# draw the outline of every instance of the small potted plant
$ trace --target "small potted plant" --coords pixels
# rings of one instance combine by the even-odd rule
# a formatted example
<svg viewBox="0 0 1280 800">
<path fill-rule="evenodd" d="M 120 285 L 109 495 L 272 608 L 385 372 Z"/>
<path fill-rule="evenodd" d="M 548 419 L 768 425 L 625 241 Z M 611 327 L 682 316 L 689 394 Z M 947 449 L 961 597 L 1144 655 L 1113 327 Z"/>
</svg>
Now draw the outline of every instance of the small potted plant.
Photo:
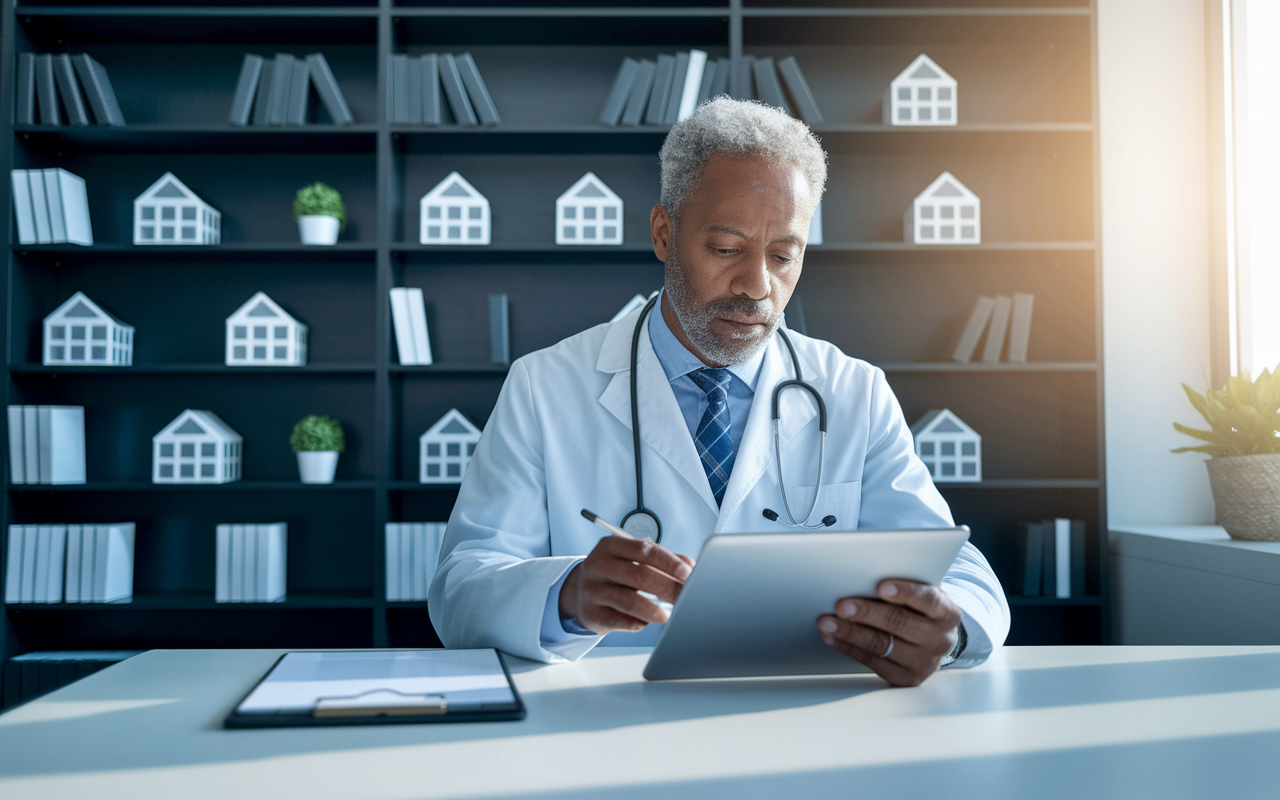
<svg viewBox="0 0 1280 800">
<path fill-rule="evenodd" d="M 297 457 L 302 483 L 326 484 L 333 482 L 339 454 L 345 450 L 345 438 L 341 425 L 331 416 L 309 415 L 296 424 L 290 437 L 290 444 Z"/>
<path fill-rule="evenodd" d="M 1210 425 L 1210 430 L 1200 430 L 1174 423 L 1175 429 L 1205 443 L 1179 448 L 1172 452 L 1200 452 L 1212 456 L 1206 462 L 1215 505 L 1215 519 L 1233 538 L 1261 541 L 1280 541 L 1280 365 L 1275 373 L 1264 370 L 1257 380 L 1251 381 L 1247 375 L 1231 377 L 1224 389 L 1199 394 L 1183 383 L 1183 387 L 1192 404 Z"/>
<path fill-rule="evenodd" d="M 323 183 L 317 182 L 298 190 L 293 208 L 295 218 L 298 222 L 302 245 L 332 245 L 336 244 L 339 233 L 345 226 L 345 206 L 338 191 Z"/>
</svg>

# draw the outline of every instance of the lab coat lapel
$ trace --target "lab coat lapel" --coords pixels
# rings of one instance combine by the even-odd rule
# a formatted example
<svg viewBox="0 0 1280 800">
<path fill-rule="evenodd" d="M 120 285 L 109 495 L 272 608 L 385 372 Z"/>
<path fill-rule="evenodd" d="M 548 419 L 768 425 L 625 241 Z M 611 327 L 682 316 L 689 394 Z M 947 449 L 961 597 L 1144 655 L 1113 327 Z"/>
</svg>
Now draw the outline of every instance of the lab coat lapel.
<svg viewBox="0 0 1280 800">
<path fill-rule="evenodd" d="M 654 351 L 646 330 L 641 331 L 638 358 L 638 404 L 642 442 L 659 455 L 690 484 L 696 494 L 716 513 L 717 508 L 709 483 L 685 421 L 665 373 Z M 599 399 L 600 403 L 630 431 L 631 427 L 630 387 L 630 348 L 638 311 L 613 324 L 602 347 L 597 366 L 600 371 L 613 373 L 613 377 Z M 645 471 L 647 480 L 652 466 L 646 460 Z M 652 503 L 655 498 L 649 497 L 646 503 Z"/>
<path fill-rule="evenodd" d="M 775 469 L 771 404 L 774 387 L 779 383 L 794 377 L 794 368 L 785 347 L 776 334 L 768 346 L 761 366 L 751 407 L 717 522 L 716 533 L 720 532 L 742 504 L 768 469 Z M 801 389 L 788 389 L 780 397 L 780 440 L 784 451 L 788 442 L 817 415 L 817 407 L 809 395 Z"/>
</svg>

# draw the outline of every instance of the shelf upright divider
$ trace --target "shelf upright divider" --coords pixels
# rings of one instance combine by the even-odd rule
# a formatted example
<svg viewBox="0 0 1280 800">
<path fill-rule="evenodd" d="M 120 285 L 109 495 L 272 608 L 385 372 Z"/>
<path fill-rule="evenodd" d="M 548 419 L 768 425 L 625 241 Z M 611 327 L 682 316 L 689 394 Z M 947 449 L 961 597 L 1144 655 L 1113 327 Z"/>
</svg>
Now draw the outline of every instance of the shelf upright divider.
<svg viewBox="0 0 1280 800">
<path fill-rule="evenodd" d="M 10 294 L 15 264 L 15 254 L 7 236 L 2 258 L 5 265 L 5 279 L 0 282 L 0 309 L 4 309 L 5 325 L 3 350 L 6 370 L 0 395 L 7 410 L 11 395 L 12 377 L 6 368 L 14 361 L 11 345 L 12 314 L 10 310 Z M 6 2 L 0 5 L 0 13 L 6 16 L 0 25 L 0 64 L 5 65 L 5 73 L 11 72 L 16 64 L 14 3 Z M 10 624 L 4 606 L 3 594 L 0 594 L 0 681 L 2 681 L 5 667 L 11 657 L 17 655 L 16 636 L 10 636 Z M 0 162 L 6 175 L 14 166 L 14 138 L 10 129 L 0 139 Z M 14 92 L 17 80 L 0 80 L 0 111 L 7 116 L 14 107 Z M 9 221 L 13 219 L 11 190 L 5 190 L 0 198 L 0 212 L 3 216 L 3 230 L 11 231 L 16 227 Z M 3 552 L 7 555 L 10 500 L 6 495 L 4 504 L 0 504 L 0 542 L 4 543 Z M 11 480 L 9 460 L 5 459 L 0 475 L 7 490 Z M 8 452 L 8 430 L 6 424 L 3 436 L 4 452 Z M 10 236 L 16 236 L 16 230 Z"/>
<path fill-rule="evenodd" d="M 374 527 L 372 534 L 373 577 L 372 647 L 387 647 L 389 640 L 385 584 L 385 537 L 383 533 L 390 514 L 388 486 L 393 476 L 397 427 L 393 419 L 389 366 L 389 290 L 392 285 L 391 246 L 393 234 L 393 209 L 398 206 L 392 194 L 399 189 L 393 173 L 392 145 L 387 102 L 387 66 L 392 49 L 392 0 L 379 0 L 377 34 L 377 69 L 376 198 L 377 236 L 374 312 L 375 378 L 374 394 L 375 456 Z"/>
</svg>

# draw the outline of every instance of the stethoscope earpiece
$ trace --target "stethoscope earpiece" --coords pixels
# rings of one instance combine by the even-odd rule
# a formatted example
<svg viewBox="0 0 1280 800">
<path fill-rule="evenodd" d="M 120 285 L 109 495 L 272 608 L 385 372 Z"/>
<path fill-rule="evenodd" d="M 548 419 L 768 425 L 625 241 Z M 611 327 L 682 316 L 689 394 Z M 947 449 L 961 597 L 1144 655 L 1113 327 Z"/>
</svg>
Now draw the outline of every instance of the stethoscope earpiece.
<svg viewBox="0 0 1280 800">
<path fill-rule="evenodd" d="M 779 515 L 776 511 L 767 508 L 763 510 L 762 515 L 771 522 L 777 522 L 794 527 L 810 529 L 819 529 L 834 526 L 838 520 L 834 515 L 828 515 L 815 525 L 808 525 L 800 523 L 790 523 L 780 519 Z"/>
</svg>

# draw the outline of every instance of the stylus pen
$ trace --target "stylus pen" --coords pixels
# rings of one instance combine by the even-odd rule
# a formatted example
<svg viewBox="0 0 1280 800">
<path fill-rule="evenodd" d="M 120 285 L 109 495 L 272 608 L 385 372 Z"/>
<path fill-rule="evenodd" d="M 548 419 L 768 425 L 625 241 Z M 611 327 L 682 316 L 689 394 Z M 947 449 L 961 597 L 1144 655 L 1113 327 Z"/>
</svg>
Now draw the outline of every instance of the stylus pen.
<svg viewBox="0 0 1280 800">
<path fill-rule="evenodd" d="M 592 512 L 586 509 L 582 509 L 581 514 L 585 518 L 612 535 L 627 539 L 634 539 L 636 538 Z M 661 600 L 657 596 L 645 591 L 636 590 L 638 594 L 656 604 L 670 614 L 674 605 Z"/>
</svg>

